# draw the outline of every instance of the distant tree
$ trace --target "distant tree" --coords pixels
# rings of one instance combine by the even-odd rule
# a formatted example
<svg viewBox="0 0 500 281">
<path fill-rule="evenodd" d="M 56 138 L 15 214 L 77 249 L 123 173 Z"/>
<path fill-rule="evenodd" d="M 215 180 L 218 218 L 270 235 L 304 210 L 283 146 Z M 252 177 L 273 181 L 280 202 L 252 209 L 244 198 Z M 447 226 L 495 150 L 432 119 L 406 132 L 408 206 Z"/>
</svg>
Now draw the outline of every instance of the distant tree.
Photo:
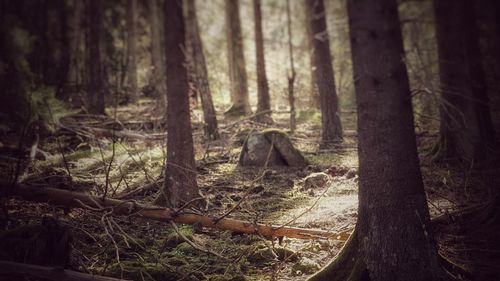
<svg viewBox="0 0 500 281">
<path fill-rule="evenodd" d="M 127 20 L 127 79 L 128 93 L 127 97 L 130 102 L 135 102 L 138 98 L 140 93 L 139 92 L 137 78 L 137 0 L 127 0 L 127 11 L 126 16 Z"/>
<path fill-rule="evenodd" d="M 162 46 L 162 29 L 163 17 L 159 14 L 163 14 L 163 9 L 159 9 L 159 0 L 149 0 L 149 20 L 151 31 L 151 56 L 153 68 L 152 75 L 152 82 L 157 98 L 160 102 L 159 108 L 160 107 L 166 108 L 167 101 L 166 98 L 166 86 L 165 63 L 164 54 Z"/>
<path fill-rule="evenodd" d="M 320 109 L 320 101 L 318 89 L 317 84 L 316 71 L 316 67 L 314 53 L 313 43 L 314 37 L 312 33 L 310 21 L 311 21 L 311 17 L 309 13 L 306 13 L 306 25 L 305 23 L 307 39 L 306 41 L 310 64 L 309 67 L 311 80 L 309 98 L 309 105 L 311 108 Z M 308 6 L 308 0 L 305 0 L 303 5 Z"/>
<path fill-rule="evenodd" d="M 167 110 L 167 129 L 168 133 L 167 142 L 167 161 L 165 169 L 165 179 L 162 191 L 163 194 L 158 197 L 157 203 L 173 207 L 179 207 L 191 200 L 200 196 L 196 178 L 196 168 L 194 156 L 194 151 L 191 127 L 187 75 L 187 71 L 185 66 L 186 60 L 184 51 L 185 37 L 185 27 L 183 13 L 182 0 L 165 1 L 165 39 L 166 55 L 168 62 L 166 66 L 167 84 L 167 97 L 168 101 Z"/>
<path fill-rule="evenodd" d="M 292 39 L 291 17 L 291 13 L 290 0 L 286 0 L 286 5 L 287 24 L 288 42 L 289 51 L 290 69 L 290 73 L 287 78 L 288 82 L 288 99 L 290 107 L 290 131 L 293 132 L 296 130 L 296 114 L 295 105 L 294 86 L 296 75 L 295 67 L 294 62 L 294 57 Z"/>
<path fill-rule="evenodd" d="M 343 140 L 341 123 L 338 113 L 338 99 L 336 93 L 333 68 L 325 16 L 325 9 L 323 0 L 307 0 L 306 11 L 308 15 L 312 38 L 312 44 L 314 55 L 314 64 L 317 68 L 314 72 L 317 85 L 320 97 L 320 104 L 322 115 L 322 147 L 327 147 L 333 143 Z"/>
<path fill-rule="evenodd" d="M 435 154 L 438 159 L 455 159 L 478 162 L 485 159 L 495 145 L 495 136 L 489 106 L 489 100 L 486 89 L 484 71 L 482 65 L 481 51 L 479 46 L 477 26 L 474 5 L 474 1 L 466 0 L 442 0 L 434 1 L 437 35 L 442 104 L 441 111 L 440 139 L 435 148 Z"/>
<path fill-rule="evenodd" d="M 60 57 L 58 73 L 57 96 L 63 99 L 66 86 L 68 81 L 69 75 L 71 53 L 70 42 L 70 35 L 68 25 L 69 25 L 67 15 L 69 11 L 68 10 L 65 0 L 58 0 L 58 18 L 60 29 Z"/>
<path fill-rule="evenodd" d="M 410 90 L 406 68 L 402 59 L 404 52 L 397 4 L 397 0 L 348 0 L 348 9 L 353 66 L 353 74 L 356 79 L 355 88 L 357 99 L 359 151 L 359 203 L 356 230 L 334 261 L 309 280 L 370 280 L 375 281 L 398 280 L 416 281 L 443 280 L 442 270 L 439 265 L 437 249 L 433 239 L 430 217 L 422 181 L 416 144 Z"/>
<path fill-rule="evenodd" d="M 191 57 L 191 62 L 194 74 L 195 91 L 199 92 L 201 100 L 204 117 L 204 127 L 205 135 L 210 139 L 218 139 L 219 137 L 216 113 L 213 103 L 208 78 L 208 73 L 203 50 L 203 46 L 199 30 L 196 9 L 195 0 L 187 0 L 187 23 L 189 52 Z"/>
<path fill-rule="evenodd" d="M 87 44 L 88 48 L 87 66 L 88 70 L 88 84 L 87 86 L 88 102 L 87 110 L 91 113 L 98 114 L 105 114 L 105 108 L 104 95 L 105 93 L 103 75 L 102 43 L 101 41 L 103 34 L 103 4 L 101 0 L 89 0 L 87 15 L 88 17 L 88 40 Z"/>
<path fill-rule="evenodd" d="M 239 9 L 239 0 L 225 0 L 226 26 L 226 31 L 228 51 L 229 74 L 230 82 L 230 89 L 232 106 L 229 110 L 225 112 L 225 116 L 241 116 L 251 114 L 251 109 L 249 101 L 247 78 L 243 48 L 243 42 Z"/>
<path fill-rule="evenodd" d="M 268 123 L 272 123 L 271 114 L 271 108 L 268 82 L 266 74 L 265 58 L 264 47 L 264 43 L 262 26 L 261 0 L 253 0 L 254 20 L 256 52 L 256 62 L 257 84 L 257 95 L 258 99 L 257 110 L 257 114 L 256 119 L 261 122 Z"/>
</svg>

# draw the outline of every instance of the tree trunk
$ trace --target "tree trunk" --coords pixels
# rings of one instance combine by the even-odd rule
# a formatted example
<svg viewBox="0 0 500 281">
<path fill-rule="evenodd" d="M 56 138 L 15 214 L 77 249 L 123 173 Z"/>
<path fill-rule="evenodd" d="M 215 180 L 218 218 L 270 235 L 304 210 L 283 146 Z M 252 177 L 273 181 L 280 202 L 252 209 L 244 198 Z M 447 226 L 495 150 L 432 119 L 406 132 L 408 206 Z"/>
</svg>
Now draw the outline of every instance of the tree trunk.
<svg viewBox="0 0 500 281">
<path fill-rule="evenodd" d="M 321 103 L 320 103 L 322 115 L 322 147 L 328 147 L 332 144 L 337 142 L 342 141 L 342 129 L 340 119 L 338 113 L 338 99 L 336 93 L 330 46 L 326 24 L 325 10 L 323 0 L 307 0 L 306 11 L 310 20 L 310 26 L 312 38 L 312 46 L 314 50 L 314 59 L 316 68 L 315 75 Z"/>
<path fill-rule="evenodd" d="M 436 147 L 436 158 L 443 160 L 456 159 L 476 162 L 483 160 L 490 154 L 489 149 L 495 144 L 495 138 L 489 106 L 489 100 L 487 95 L 478 38 L 478 32 L 473 2 L 469 0 L 442 0 L 434 2 L 436 21 L 442 102 L 441 113 L 440 140 Z"/>
<path fill-rule="evenodd" d="M 160 102 L 158 108 L 162 111 L 166 108 L 167 104 L 166 95 L 167 97 L 166 88 L 166 84 L 165 65 L 165 61 L 162 49 L 162 32 L 161 23 L 163 22 L 163 18 L 160 14 L 163 10 L 158 8 L 159 0 L 149 0 L 149 18 L 151 29 L 151 55 L 153 68 L 152 75 L 152 83 L 155 91 L 156 97 Z"/>
<path fill-rule="evenodd" d="M 225 116 L 242 116 L 252 114 L 249 102 L 249 97 L 246 71 L 245 66 L 245 61 L 243 49 L 243 42 L 239 10 L 239 0 L 225 0 L 226 24 L 226 30 L 228 49 L 229 77 L 230 79 L 230 89 L 232 106 L 229 110 L 225 112 Z"/>
<path fill-rule="evenodd" d="M 70 65 L 71 51 L 70 45 L 68 25 L 68 21 L 67 16 L 68 10 L 66 6 L 66 1 L 62 0 L 58 0 L 58 15 L 60 27 L 60 59 L 58 73 L 58 81 L 57 90 L 56 94 L 58 98 L 64 98 L 67 85 Z"/>
<path fill-rule="evenodd" d="M 257 98 L 258 96 L 257 113 L 268 112 L 256 116 L 256 120 L 260 122 L 267 123 L 272 123 L 269 89 L 266 73 L 265 61 L 263 33 L 262 28 L 261 0 L 253 0 L 254 20 L 255 29 L 256 59 L 257 88 Z"/>
<path fill-rule="evenodd" d="M 137 0 L 127 0 L 127 62 L 127 78 L 128 82 L 127 85 L 128 95 L 127 95 L 129 102 L 136 102 L 139 96 L 139 92 L 137 78 L 137 49 L 136 45 L 137 37 Z"/>
<path fill-rule="evenodd" d="M 287 78 L 288 82 L 288 99 L 290 107 L 290 131 L 293 133 L 296 129 L 296 115 L 295 102 L 294 89 L 294 85 L 296 74 L 294 63 L 293 47 L 292 42 L 291 18 L 290 0 L 287 0 L 286 3 L 287 25 L 288 41 L 289 52 L 290 66 L 290 74 Z"/>
<path fill-rule="evenodd" d="M 429 213 L 421 175 L 415 137 L 410 90 L 406 69 L 402 59 L 404 52 L 396 0 L 348 0 L 348 10 L 352 50 L 353 72 L 356 81 L 355 88 L 357 96 L 359 150 L 359 194 L 358 221 L 353 239 L 358 239 L 348 243 L 337 259 L 319 277 L 311 280 L 336 280 L 338 270 L 345 271 L 346 265 L 352 269 L 343 280 L 371 280 L 375 281 L 398 280 L 414 281 L 441 280 L 441 270 L 438 264 L 438 255 L 431 231 Z M 358 254 L 352 252 L 352 247 L 359 247 Z M 338 267 L 334 264 L 341 263 L 345 266 Z M 347 263 L 355 257 L 355 263 Z M 350 259 L 342 260 L 346 255 Z"/>
<path fill-rule="evenodd" d="M 89 3 L 87 11 L 89 32 L 88 33 L 88 55 L 87 59 L 88 69 L 88 106 L 87 110 L 91 113 L 98 114 L 105 114 L 104 101 L 104 92 L 103 69 L 101 54 L 102 56 L 102 43 L 101 43 L 103 28 L 103 4 L 101 0 L 89 0 Z"/>
<path fill-rule="evenodd" d="M 174 207 L 178 207 L 200 196 L 196 178 L 196 168 L 194 156 L 194 151 L 191 127 L 187 75 L 187 71 L 185 67 L 186 60 L 183 46 L 185 43 L 185 27 L 183 13 L 182 0 L 165 1 L 165 37 L 166 55 L 168 62 L 166 66 L 167 96 L 168 103 L 167 108 L 167 129 L 169 133 L 167 139 L 167 161 L 165 171 L 166 179 L 163 186 L 162 193 L 158 198 L 157 203 Z"/>
<path fill-rule="evenodd" d="M 69 64 L 67 83 L 74 87 L 79 87 L 85 85 L 82 78 L 82 67 L 81 62 L 85 61 L 83 53 L 80 47 L 81 43 L 82 33 L 81 35 L 82 27 L 82 21 L 84 4 L 83 1 L 73 1 L 72 12 L 70 19 L 70 35 L 69 42 L 70 66 Z"/>
<path fill-rule="evenodd" d="M 307 47 L 310 63 L 309 68 L 310 66 L 310 81 L 309 106 L 315 109 L 320 109 L 320 101 L 318 89 L 317 84 L 315 59 L 314 55 L 313 40 L 314 37 L 311 30 L 311 18 L 310 14 L 306 12 L 306 18 L 305 16 L 306 22 L 305 24 L 306 28 L 306 33 L 307 37 L 306 41 Z M 307 0 L 303 2 L 306 7 L 308 4 Z"/>
<path fill-rule="evenodd" d="M 189 40 L 191 60 L 193 66 L 194 76 L 195 90 L 199 92 L 201 100 L 204 117 L 204 131 L 206 136 L 211 140 L 219 139 L 218 127 L 215 108 L 214 107 L 210 88 L 208 78 L 207 68 L 203 51 L 203 46 L 199 30 L 198 22 L 197 18 L 195 0 L 187 0 L 187 16 Z"/>
</svg>

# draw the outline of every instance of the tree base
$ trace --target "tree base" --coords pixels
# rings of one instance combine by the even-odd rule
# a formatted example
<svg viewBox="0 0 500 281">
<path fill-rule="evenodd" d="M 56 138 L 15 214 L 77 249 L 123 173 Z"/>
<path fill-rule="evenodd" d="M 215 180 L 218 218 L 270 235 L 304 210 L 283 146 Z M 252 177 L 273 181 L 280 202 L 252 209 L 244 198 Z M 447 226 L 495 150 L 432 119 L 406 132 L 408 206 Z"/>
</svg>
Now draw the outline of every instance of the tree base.
<svg viewBox="0 0 500 281">
<path fill-rule="evenodd" d="M 225 113 L 224 111 L 224 116 L 227 117 L 231 118 L 232 117 L 240 117 L 245 116 L 251 114 L 251 110 L 249 107 L 245 106 L 238 105 L 238 106 L 233 104 Z"/>
</svg>

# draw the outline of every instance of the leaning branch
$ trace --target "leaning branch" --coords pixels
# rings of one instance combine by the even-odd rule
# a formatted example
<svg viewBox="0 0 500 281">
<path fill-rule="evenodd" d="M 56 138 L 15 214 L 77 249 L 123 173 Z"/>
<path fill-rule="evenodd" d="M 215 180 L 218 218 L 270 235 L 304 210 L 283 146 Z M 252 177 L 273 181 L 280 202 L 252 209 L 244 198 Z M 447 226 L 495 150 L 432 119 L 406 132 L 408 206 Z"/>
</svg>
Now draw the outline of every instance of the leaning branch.
<svg viewBox="0 0 500 281">
<path fill-rule="evenodd" d="M 317 229 L 309 229 L 257 223 L 227 218 L 219 219 L 218 218 L 184 211 L 156 206 L 139 204 L 135 201 L 127 201 L 98 197 L 70 191 L 51 188 L 41 188 L 30 186 L 26 184 L 19 184 L 13 188 L 11 184 L 4 182 L 0 182 L 0 189 L 8 196 L 19 197 L 25 200 L 46 203 L 68 207 L 86 208 L 90 210 L 111 212 L 112 215 L 118 215 L 133 216 L 156 221 L 167 222 L 171 221 L 186 224 L 193 224 L 198 223 L 204 227 L 225 230 L 229 230 L 238 233 L 260 235 L 266 237 L 285 237 L 303 239 L 325 239 L 345 241 L 349 238 L 350 231 L 338 232 L 340 233 Z"/>
</svg>

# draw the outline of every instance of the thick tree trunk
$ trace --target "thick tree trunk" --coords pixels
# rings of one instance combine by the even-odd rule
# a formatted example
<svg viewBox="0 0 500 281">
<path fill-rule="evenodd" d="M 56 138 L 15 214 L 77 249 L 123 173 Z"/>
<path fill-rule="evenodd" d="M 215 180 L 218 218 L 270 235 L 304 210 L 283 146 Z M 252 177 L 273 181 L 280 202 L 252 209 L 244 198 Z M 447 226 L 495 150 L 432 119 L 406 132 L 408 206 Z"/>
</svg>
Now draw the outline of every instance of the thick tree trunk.
<svg viewBox="0 0 500 281">
<path fill-rule="evenodd" d="M 264 49 L 264 43 L 262 26 L 261 0 L 253 0 L 254 20 L 256 52 L 256 62 L 257 84 L 257 98 L 258 96 L 257 112 L 255 113 L 269 112 L 267 113 L 257 115 L 256 119 L 261 122 L 266 123 L 272 123 L 271 114 L 270 110 L 271 110 L 269 90 L 268 82 L 266 74 L 265 58 Z"/>
<path fill-rule="evenodd" d="M 87 109 L 90 113 L 99 114 L 105 114 L 104 101 L 104 89 L 102 56 L 102 44 L 101 42 L 103 30 L 103 4 L 101 0 L 89 0 L 88 10 L 87 11 L 89 32 L 88 30 L 88 55 L 87 59 L 88 75 L 88 86 L 87 90 L 88 94 L 88 105 Z"/>
<path fill-rule="evenodd" d="M 128 95 L 127 95 L 129 102 L 135 102 L 139 97 L 139 93 L 137 77 L 137 48 L 136 44 L 137 40 L 137 0 L 127 0 L 127 63 L 127 85 Z"/>
<path fill-rule="evenodd" d="M 247 78 L 243 48 L 243 41 L 241 27 L 239 8 L 239 0 L 225 0 L 226 26 L 226 30 L 228 49 L 229 77 L 230 79 L 230 89 L 232 106 L 229 110 L 225 112 L 225 116 L 240 116 L 252 114 L 249 99 Z"/>
<path fill-rule="evenodd" d="M 419 165 L 414 129 L 410 90 L 406 69 L 402 59 L 404 52 L 396 0 L 348 0 L 348 9 L 352 55 L 358 115 L 359 195 L 358 220 L 353 243 L 345 248 L 331 266 L 326 268 L 322 278 L 312 280 L 335 280 L 337 271 L 347 277 L 341 280 L 367 280 L 379 281 L 396 280 L 417 281 L 442 280 L 441 270 L 438 264 L 438 256 L 430 225 L 430 218 Z M 351 247 L 359 246 L 359 254 L 353 253 Z M 345 273 L 346 265 L 352 269 L 351 273 Z M 346 256 L 351 256 L 349 260 L 342 259 Z M 348 264 L 355 257 L 355 263 Z M 340 268 L 335 263 L 343 264 Z M 362 272 L 365 268 L 368 274 Z"/>
<path fill-rule="evenodd" d="M 188 41 L 190 47 L 191 63 L 193 66 L 195 89 L 199 93 L 201 100 L 204 117 L 204 130 L 207 137 L 212 140 L 219 139 L 218 127 L 215 108 L 214 107 L 210 88 L 208 78 L 207 68 L 203 51 L 203 46 L 199 30 L 198 22 L 197 18 L 195 0 L 187 0 Z"/>
<path fill-rule="evenodd" d="M 196 168 L 194 156 L 194 151 L 191 127 L 187 75 L 187 71 L 185 65 L 186 60 L 184 51 L 185 37 L 185 27 L 183 13 L 182 0 L 165 1 L 165 37 L 166 55 L 168 62 L 166 67 L 167 83 L 167 97 L 168 101 L 167 110 L 167 129 L 169 133 L 167 139 L 167 162 L 165 170 L 166 179 L 161 193 L 156 203 L 173 207 L 178 207 L 200 196 L 196 178 Z"/>
<path fill-rule="evenodd" d="M 158 4 L 159 0 L 149 0 L 149 18 L 151 29 L 151 55 L 153 68 L 152 75 L 152 83 L 155 91 L 156 97 L 159 101 L 159 107 L 163 112 L 167 105 L 166 95 L 167 97 L 166 88 L 165 61 L 162 46 L 162 27 L 163 17 L 160 15 L 163 14 L 163 9 L 160 9 Z"/>
<path fill-rule="evenodd" d="M 436 22 L 442 99 L 440 136 L 440 140 L 436 147 L 436 155 L 440 160 L 455 159 L 477 162 L 483 160 L 488 156 L 490 148 L 495 144 L 495 138 L 489 106 L 489 101 L 486 90 L 484 72 L 482 64 L 478 38 L 478 33 L 473 1 L 465 0 L 442 0 L 434 2 Z"/>
<path fill-rule="evenodd" d="M 306 10 L 309 18 L 311 19 L 309 23 L 311 27 L 312 42 L 312 46 L 314 50 L 314 59 L 316 68 L 315 72 L 317 85 L 320 97 L 320 104 L 322 115 L 322 147 L 328 147 L 332 144 L 337 142 L 342 141 L 342 128 L 338 112 L 338 99 L 336 93 L 334 77 L 330 47 L 326 23 L 325 10 L 323 0 L 307 0 Z"/>
</svg>

